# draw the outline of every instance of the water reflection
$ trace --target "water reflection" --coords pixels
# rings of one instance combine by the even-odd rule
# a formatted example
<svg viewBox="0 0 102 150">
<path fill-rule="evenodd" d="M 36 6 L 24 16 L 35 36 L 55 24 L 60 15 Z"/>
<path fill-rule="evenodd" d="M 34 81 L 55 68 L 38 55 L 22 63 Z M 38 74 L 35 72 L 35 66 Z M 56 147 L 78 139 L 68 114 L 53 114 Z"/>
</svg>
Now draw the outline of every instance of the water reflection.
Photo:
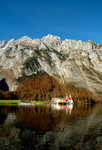
<svg viewBox="0 0 102 150">
<path fill-rule="evenodd" d="M 22 149 L 26 150 L 30 149 L 31 150 L 36 150 L 43 149 L 52 150 L 61 149 L 59 150 L 66 149 L 76 150 L 75 149 L 81 150 L 81 149 L 85 150 L 89 149 L 96 150 L 101 150 L 102 148 L 102 105 L 100 104 L 98 105 L 71 105 L 65 106 L 46 105 L 30 107 L 16 107 L 4 106 L 0 106 L 0 150 L 22 150 Z"/>
<path fill-rule="evenodd" d="M 74 104 L 63 105 L 55 104 L 51 104 L 52 109 L 55 110 L 65 110 L 66 112 L 66 114 L 71 114 L 72 110 L 73 110 Z"/>
</svg>

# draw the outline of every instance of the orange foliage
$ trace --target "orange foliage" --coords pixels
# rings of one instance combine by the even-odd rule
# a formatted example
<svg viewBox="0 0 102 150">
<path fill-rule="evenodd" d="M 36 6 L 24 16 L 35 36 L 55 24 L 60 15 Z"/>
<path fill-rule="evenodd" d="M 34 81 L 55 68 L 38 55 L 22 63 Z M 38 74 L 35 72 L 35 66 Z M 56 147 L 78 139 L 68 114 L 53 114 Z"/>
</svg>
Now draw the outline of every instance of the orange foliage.
<svg viewBox="0 0 102 150">
<path fill-rule="evenodd" d="M 87 90 L 84 88 L 80 88 L 75 86 L 75 83 L 69 83 L 65 85 L 60 85 L 57 81 L 47 74 L 44 74 L 39 76 L 33 77 L 25 77 L 19 85 L 18 89 L 14 92 L 8 91 L 6 92 L 0 91 L 0 99 L 13 99 L 36 100 L 50 100 L 55 97 L 65 97 L 66 94 L 71 94 L 73 98 L 75 103 L 87 103 L 95 101 L 98 102 L 100 101 L 99 96 L 97 96 L 99 92 L 97 91 L 96 90 L 96 95 L 91 92 L 92 91 Z M 102 96 L 102 93 L 100 93 L 101 94 Z"/>
<path fill-rule="evenodd" d="M 46 74 L 41 76 L 29 78 L 25 78 L 20 86 L 18 87 L 17 92 L 19 96 L 19 98 L 24 99 L 29 99 L 29 100 L 31 99 L 38 100 L 51 99 L 51 95 L 54 95 L 56 92 L 57 94 L 61 92 L 61 87 L 56 80 L 49 76 L 49 75 Z"/>
<path fill-rule="evenodd" d="M 74 100 L 74 102 L 78 103 L 82 102 L 80 103 L 86 102 L 84 103 L 90 102 L 94 102 L 92 101 L 96 98 L 93 95 L 93 93 L 83 88 L 80 88 L 76 87 L 74 83 L 70 83 L 66 85 L 61 86 L 57 81 L 47 74 L 43 74 L 43 75 L 35 77 L 29 78 L 25 78 L 18 88 L 17 91 L 19 99 L 23 99 L 36 100 L 51 100 L 51 98 L 56 97 L 65 97 L 66 93 L 71 94 Z"/>
</svg>

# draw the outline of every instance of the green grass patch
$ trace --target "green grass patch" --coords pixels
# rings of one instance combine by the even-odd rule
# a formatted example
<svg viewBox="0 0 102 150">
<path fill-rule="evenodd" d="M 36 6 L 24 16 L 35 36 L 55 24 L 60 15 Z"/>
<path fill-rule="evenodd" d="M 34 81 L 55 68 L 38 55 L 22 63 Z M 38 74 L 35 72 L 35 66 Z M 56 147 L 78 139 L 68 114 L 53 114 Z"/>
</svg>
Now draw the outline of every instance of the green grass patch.
<svg viewBox="0 0 102 150">
<path fill-rule="evenodd" d="M 21 102 L 21 100 L 0 100 L 0 103 L 17 103 Z"/>
</svg>

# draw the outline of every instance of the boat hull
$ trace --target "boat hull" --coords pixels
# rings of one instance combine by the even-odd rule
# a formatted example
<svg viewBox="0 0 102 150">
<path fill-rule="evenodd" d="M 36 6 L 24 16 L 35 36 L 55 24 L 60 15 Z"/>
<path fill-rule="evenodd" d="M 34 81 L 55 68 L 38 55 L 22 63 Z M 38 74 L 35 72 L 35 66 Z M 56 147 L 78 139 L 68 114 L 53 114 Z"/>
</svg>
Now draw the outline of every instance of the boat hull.
<svg viewBox="0 0 102 150">
<path fill-rule="evenodd" d="M 65 102 L 68 104 L 74 104 L 73 100 L 69 100 Z"/>
<path fill-rule="evenodd" d="M 32 106 L 36 104 L 32 102 L 19 102 L 18 104 L 23 106 L 27 106 L 31 105 Z"/>
</svg>

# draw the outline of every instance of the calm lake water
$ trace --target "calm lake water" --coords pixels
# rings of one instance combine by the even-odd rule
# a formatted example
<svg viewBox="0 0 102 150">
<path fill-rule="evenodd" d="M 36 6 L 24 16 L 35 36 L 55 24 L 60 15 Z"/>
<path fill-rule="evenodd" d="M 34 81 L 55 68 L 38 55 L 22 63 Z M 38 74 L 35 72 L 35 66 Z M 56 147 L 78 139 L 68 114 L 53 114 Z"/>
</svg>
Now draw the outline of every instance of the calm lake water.
<svg viewBox="0 0 102 150">
<path fill-rule="evenodd" d="M 81 105 L 70 105 L 66 106 L 60 105 L 62 106 L 56 105 L 46 105 L 24 106 L 9 106 L 11 105 L 3 106 L 5 105 L 0 106 L 0 150 L 55 150 L 77 150 L 75 149 L 82 150 L 102 150 L 102 104 L 88 105 L 90 104 L 85 104 Z"/>
</svg>

